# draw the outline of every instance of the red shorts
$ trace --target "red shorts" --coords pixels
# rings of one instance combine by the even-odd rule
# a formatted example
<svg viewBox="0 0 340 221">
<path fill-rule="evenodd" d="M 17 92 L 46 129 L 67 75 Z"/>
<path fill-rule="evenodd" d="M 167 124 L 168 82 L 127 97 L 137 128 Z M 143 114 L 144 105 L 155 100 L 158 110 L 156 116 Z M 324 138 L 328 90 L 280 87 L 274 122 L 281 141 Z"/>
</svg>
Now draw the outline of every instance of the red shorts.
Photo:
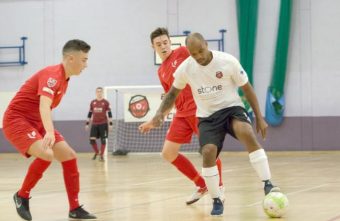
<svg viewBox="0 0 340 221">
<path fill-rule="evenodd" d="M 3 131 L 5 136 L 12 145 L 22 154 L 27 157 L 31 157 L 27 152 L 31 145 L 38 140 L 42 140 L 44 135 L 46 133 L 42 123 L 38 121 L 34 122 L 28 120 L 22 116 L 9 111 L 5 113 L 3 120 Z M 64 140 L 63 136 L 55 129 L 55 143 L 59 142 Z"/>
<path fill-rule="evenodd" d="M 193 133 L 198 134 L 198 118 L 195 116 L 190 116 L 186 117 L 174 117 L 174 118 L 170 126 L 166 136 L 166 139 L 170 141 L 182 144 L 191 142 L 192 135 Z"/>
</svg>

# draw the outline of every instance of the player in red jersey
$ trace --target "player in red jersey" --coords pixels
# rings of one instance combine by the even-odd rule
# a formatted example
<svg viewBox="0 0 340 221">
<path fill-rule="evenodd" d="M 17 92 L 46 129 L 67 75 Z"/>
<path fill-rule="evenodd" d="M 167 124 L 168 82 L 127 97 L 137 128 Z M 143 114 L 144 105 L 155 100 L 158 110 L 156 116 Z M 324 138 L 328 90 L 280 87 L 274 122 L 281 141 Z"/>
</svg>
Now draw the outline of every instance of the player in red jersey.
<svg viewBox="0 0 340 221">
<path fill-rule="evenodd" d="M 171 124 L 166 136 L 162 151 L 162 157 L 174 166 L 183 174 L 196 184 L 197 187 L 194 193 L 187 199 L 186 204 L 189 205 L 197 201 L 207 193 L 207 188 L 204 180 L 189 159 L 179 152 L 181 145 L 186 143 L 190 143 L 193 133 L 198 134 L 198 120 L 195 115 L 196 113 L 196 105 L 193 98 L 190 86 L 187 86 L 178 96 L 175 103 L 176 113 Z M 181 63 L 190 55 L 186 47 L 180 47 L 174 50 L 171 49 L 171 43 L 167 28 L 157 28 L 150 35 L 152 46 L 161 59 L 162 63 L 158 70 L 158 76 L 165 92 L 168 92 L 171 87 L 174 80 L 173 74 Z M 216 162 L 219 168 L 220 177 L 220 186 L 223 191 L 223 186 L 221 172 L 221 162 L 218 158 Z M 147 122 L 139 127 L 144 127 Z"/>
<path fill-rule="evenodd" d="M 79 185 L 79 175 L 75 151 L 69 145 L 58 131 L 54 129 L 51 113 L 53 108 L 57 107 L 66 91 L 70 77 L 79 75 L 83 69 L 87 67 L 88 53 L 91 47 L 85 42 L 77 39 L 68 41 L 63 48 L 63 59 L 61 64 L 46 67 L 35 74 L 26 81 L 16 94 L 10 103 L 4 115 L 3 122 L 3 127 L 4 135 L 17 150 L 26 157 L 34 156 L 35 160 L 30 165 L 23 183 L 19 191 L 14 194 L 14 200 L 18 214 L 25 220 L 33 220 L 29 208 L 30 192 L 41 178 L 53 159 L 55 159 L 61 163 L 63 170 L 63 174 L 70 208 L 69 211 L 69 218 L 76 219 L 96 219 L 96 217 L 85 210 L 80 205 L 78 201 Z"/>
<path fill-rule="evenodd" d="M 91 101 L 90 105 L 90 109 L 88 115 L 88 119 L 86 123 L 86 130 L 88 130 L 90 122 L 92 121 L 90 135 L 90 143 L 92 146 L 95 153 L 92 159 L 95 160 L 99 152 L 96 141 L 96 139 L 100 138 L 101 142 L 100 161 L 104 161 L 103 155 L 105 150 L 106 143 L 106 139 L 108 135 L 108 123 L 111 131 L 112 127 L 112 115 L 109 102 L 103 98 L 103 87 L 96 87 L 96 99 Z"/>
</svg>

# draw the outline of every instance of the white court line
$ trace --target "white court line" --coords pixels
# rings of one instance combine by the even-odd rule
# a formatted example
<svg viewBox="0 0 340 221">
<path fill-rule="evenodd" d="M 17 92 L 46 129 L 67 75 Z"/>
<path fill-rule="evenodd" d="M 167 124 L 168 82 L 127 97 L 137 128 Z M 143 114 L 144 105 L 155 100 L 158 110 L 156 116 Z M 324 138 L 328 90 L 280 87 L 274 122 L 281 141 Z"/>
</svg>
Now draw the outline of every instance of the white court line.
<svg viewBox="0 0 340 221">
<path fill-rule="evenodd" d="M 135 186 L 139 186 L 157 183 L 160 183 L 170 181 L 182 180 L 186 179 L 185 176 L 178 175 L 177 177 L 171 178 L 156 179 L 156 180 L 145 182 L 136 183 L 126 186 L 127 188 Z M 81 191 L 82 193 L 89 192 L 96 190 L 102 189 L 103 186 L 106 186 L 106 184 L 95 184 L 97 185 L 86 186 L 82 185 L 81 187 Z M 52 190 L 42 191 L 39 193 L 51 193 L 41 196 L 37 196 L 37 198 L 42 198 L 47 197 L 58 194 L 60 192 L 65 192 L 64 188 L 60 188 Z M 250 165 L 249 166 L 243 167 L 238 167 L 238 168 L 222 170 L 222 174 L 238 171 L 253 169 Z M 271 163 L 271 167 L 274 165 L 281 165 L 290 164 L 287 162 L 282 162 L 278 163 L 273 162 Z M 306 189 L 304 190 L 298 191 L 287 194 L 288 195 L 294 194 L 300 192 L 308 191 L 310 189 Z M 252 204 L 246 205 L 246 207 L 256 205 L 261 203 L 262 202 L 257 202 Z M 327 185 L 329 184 L 324 184 L 320 186 Z M 316 188 L 320 188 L 318 187 L 314 187 L 311 189 Z M 315 160 L 315 158 L 313 159 L 308 159 L 311 160 Z M 0 197 L 1 200 L 4 197 Z"/>
<path fill-rule="evenodd" d="M 185 180 L 187 178 L 186 177 L 179 174 L 178 176 L 173 178 L 169 178 L 157 179 L 152 181 L 144 182 L 130 184 L 124 187 L 128 188 L 133 187 L 146 185 L 151 184 L 159 183 L 171 181 L 181 180 Z M 108 185 L 106 184 L 94 184 L 96 185 L 87 186 L 83 186 L 81 187 L 81 191 L 82 193 L 89 192 L 93 192 L 91 191 L 102 189 L 102 187 Z M 223 174 L 237 171 L 248 170 L 253 170 L 253 168 L 249 165 L 250 166 L 242 167 L 238 167 L 238 168 L 222 170 L 222 172 Z M 51 190 L 45 191 L 48 192 L 54 192 L 54 194 L 53 195 L 57 193 L 57 192 L 61 192 L 65 190 L 62 187 L 61 189 Z M 284 162 L 282 163 L 278 163 L 275 165 L 280 165 L 289 164 L 285 162 Z M 50 196 L 50 194 L 46 194 L 48 195 L 44 195 L 44 197 Z"/>
</svg>

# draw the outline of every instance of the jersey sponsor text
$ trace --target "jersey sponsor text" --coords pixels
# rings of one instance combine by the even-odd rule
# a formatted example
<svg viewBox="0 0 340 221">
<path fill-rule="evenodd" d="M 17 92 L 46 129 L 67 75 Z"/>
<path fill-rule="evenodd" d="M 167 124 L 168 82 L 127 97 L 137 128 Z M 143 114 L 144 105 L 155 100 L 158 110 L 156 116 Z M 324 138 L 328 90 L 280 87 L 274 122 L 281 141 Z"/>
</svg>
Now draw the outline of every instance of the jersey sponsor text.
<svg viewBox="0 0 340 221">
<path fill-rule="evenodd" d="M 217 85 L 213 86 L 207 86 L 205 87 L 201 86 L 201 87 L 197 89 L 198 94 L 207 94 L 219 91 L 223 90 L 222 89 L 222 85 Z"/>
</svg>

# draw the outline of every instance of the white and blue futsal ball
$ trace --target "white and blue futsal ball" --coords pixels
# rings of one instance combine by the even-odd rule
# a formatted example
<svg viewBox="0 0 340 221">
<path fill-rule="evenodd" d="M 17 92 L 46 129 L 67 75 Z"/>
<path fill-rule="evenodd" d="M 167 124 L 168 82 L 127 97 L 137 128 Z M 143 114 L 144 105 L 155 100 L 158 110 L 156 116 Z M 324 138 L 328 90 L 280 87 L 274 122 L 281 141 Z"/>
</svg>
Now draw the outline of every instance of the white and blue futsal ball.
<svg viewBox="0 0 340 221">
<path fill-rule="evenodd" d="M 278 218 L 282 217 L 285 213 L 288 207 L 289 203 L 288 199 L 286 195 L 280 192 L 272 192 L 268 194 L 267 194 L 264 199 L 263 202 L 263 207 L 264 211 L 269 217 L 274 218 Z"/>
</svg>

